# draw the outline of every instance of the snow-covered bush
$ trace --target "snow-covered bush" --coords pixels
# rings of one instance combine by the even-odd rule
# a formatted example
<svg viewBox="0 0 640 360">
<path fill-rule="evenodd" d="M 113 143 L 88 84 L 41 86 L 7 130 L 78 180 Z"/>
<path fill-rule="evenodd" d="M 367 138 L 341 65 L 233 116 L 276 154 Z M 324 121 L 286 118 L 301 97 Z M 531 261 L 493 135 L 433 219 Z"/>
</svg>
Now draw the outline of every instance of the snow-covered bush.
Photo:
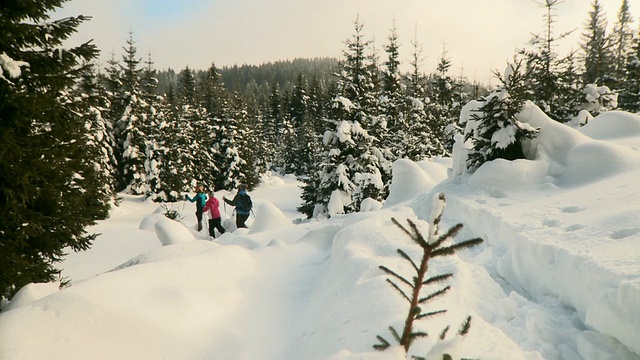
<svg viewBox="0 0 640 360">
<path fill-rule="evenodd" d="M 587 84 L 583 90 L 586 102 L 583 105 L 582 109 L 587 111 L 595 116 L 601 113 L 615 109 L 618 105 L 618 94 L 612 91 L 606 86 L 598 86 L 595 84 Z"/>
<path fill-rule="evenodd" d="M 496 74 L 502 84 L 494 91 L 480 101 L 470 101 L 461 111 L 460 123 L 465 126 L 464 134 L 465 140 L 469 141 L 472 145 L 468 152 L 467 163 L 470 170 L 475 170 L 485 162 L 500 158 L 511 160 L 524 158 L 521 145 L 523 139 L 534 137 L 538 130 L 525 123 L 518 121 L 516 117 L 526 99 L 528 74 L 520 71 L 520 63 L 508 65 L 503 76 Z"/>
</svg>

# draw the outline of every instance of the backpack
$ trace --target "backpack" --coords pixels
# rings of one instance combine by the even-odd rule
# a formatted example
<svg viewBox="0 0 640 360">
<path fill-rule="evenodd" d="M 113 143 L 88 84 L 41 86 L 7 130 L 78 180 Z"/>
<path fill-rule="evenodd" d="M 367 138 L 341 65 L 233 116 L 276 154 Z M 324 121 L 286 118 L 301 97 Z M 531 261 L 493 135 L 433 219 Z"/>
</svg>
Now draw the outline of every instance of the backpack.
<svg viewBox="0 0 640 360">
<path fill-rule="evenodd" d="M 252 209 L 252 201 L 249 195 L 245 194 L 243 195 L 239 195 L 236 207 L 237 211 L 249 214 Z"/>
</svg>

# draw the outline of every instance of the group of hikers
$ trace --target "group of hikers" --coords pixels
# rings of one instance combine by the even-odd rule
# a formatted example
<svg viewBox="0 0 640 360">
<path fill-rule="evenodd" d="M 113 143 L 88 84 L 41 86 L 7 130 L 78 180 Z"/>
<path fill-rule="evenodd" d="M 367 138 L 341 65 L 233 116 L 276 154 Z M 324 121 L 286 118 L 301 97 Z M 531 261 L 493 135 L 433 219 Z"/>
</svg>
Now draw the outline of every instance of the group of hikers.
<svg viewBox="0 0 640 360">
<path fill-rule="evenodd" d="M 195 189 L 196 194 L 193 198 L 186 194 L 184 199 L 196 204 L 197 231 L 199 232 L 203 229 L 202 221 L 204 213 L 210 211 L 209 228 L 209 235 L 214 238 L 216 228 L 220 234 L 224 234 L 226 230 L 222 225 L 221 213 L 219 208 L 220 202 L 215 196 L 213 188 L 209 191 L 208 198 L 202 185 L 197 185 Z M 251 213 L 252 205 L 252 201 L 250 197 L 247 193 L 247 184 L 239 184 L 237 187 L 237 192 L 233 199 L 230 200 L 223 196 L 223 200 L 225 203 L 235 207 L 236 223 L 237 228 L 247 228 L 245 223 Z"/>
</svg>

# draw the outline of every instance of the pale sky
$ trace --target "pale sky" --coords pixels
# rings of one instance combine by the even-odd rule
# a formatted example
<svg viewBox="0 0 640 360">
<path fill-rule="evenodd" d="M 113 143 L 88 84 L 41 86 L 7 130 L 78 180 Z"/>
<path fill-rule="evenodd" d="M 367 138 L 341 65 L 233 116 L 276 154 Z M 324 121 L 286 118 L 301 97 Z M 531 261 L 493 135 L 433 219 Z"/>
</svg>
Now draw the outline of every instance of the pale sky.
<svg viewBox="0 0 640 360">
<path fill-rule="evenodd" d="M 53 18 L 80 14 L 92 16 L 92 20 L 81 25 L 74 41 L 92 39 L 102 52 L 102 64 L 114 53 L 120 59 L 130 30 L 134 36 L 139 56 L 145 58 L 150 50 L 157 69 L 173 68 L 178 71 L 187 67 L 206 70 L 213 61 L 217 66 L 251 64 L 258 65 L 265 62 L 297 58 L 324 57 L 341 58 L 344 42 L 354 34 L 354 22 L 357 17 L 364 25 L 363 33 L 369 39 L 373 39 L 382 61 L 387 59 L 383 49 L 395 18 L 400 44 L 400 59 L 406 67 L 413 52 L 411 43 L 415 38 L 423 45 L 425 59 L 421 70 L 426 73 L 434 72 L 445 42 L 452 63 L 451 74 L 457 76 L 463 71 L 467 78 L 485 82 L 490 80 L 494 69 L 502 70 L 518 48 L 525 46 L 533 34 L 544 32 L 544 8 L 533 0 L 107 0 L 71 0 Z M 557 6 L 555 34 L 577 29 L 558 52 L 564 55 L 572 48 L 578 48 L 580 34 L 588 17 L 592 0 L 568 0 Z M 615 21 L 622 0 L 601 0 L 611 27 Z M 630 7 L 635 19 L 634 30 L 640 28 L 640 0 L 630 0 Z"/>
</svg>

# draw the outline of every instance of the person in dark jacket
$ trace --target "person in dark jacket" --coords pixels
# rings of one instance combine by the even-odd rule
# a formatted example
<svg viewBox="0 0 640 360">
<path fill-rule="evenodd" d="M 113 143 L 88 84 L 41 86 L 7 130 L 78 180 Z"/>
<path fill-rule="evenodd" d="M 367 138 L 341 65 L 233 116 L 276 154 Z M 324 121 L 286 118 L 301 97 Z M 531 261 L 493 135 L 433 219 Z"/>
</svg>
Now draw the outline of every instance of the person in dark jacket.
<svg viewBox="0 0 640 360">
<path fill-rule="evenodd" d="M 215 195 L 213 189 L 209 193 L 209 198 L 206 203 L 204 207 L 203 212 L 210 211 L 211 218 L 209 220 L 209 233 L 211 237 L 215 238 L 215 229 L 217 229 L 221 234 L 225 234 L 225 230 L 221 223 L 221 216 L 219 208 L 219 202 Z"/>
<path fill-rule="evenodd" d="M 223 200 L 228 204 L 235 207 L 236 217 L 236 222 L 237 228 L 247 228 L 245 223 L 249 216 L 252 208 L 252 202 L 250 196 L 246 193 L 247 188 L 247 184 L 241 184 L 237 186 L 238 191 L 232 201 L 223 196 Z"/>
<path fill-rule="evenodd" d="M 196 194 L 192 199 L 187 193 L 185 196 L 185 200 L 196 203 L 196 216 L 198 223 L 197 227 L 197 231 L 202 231 L 202 225 L 203 209 L 207 200 L 203 187 L 201 185 L 197 185 L 195 189 Z"/>
</svg>

